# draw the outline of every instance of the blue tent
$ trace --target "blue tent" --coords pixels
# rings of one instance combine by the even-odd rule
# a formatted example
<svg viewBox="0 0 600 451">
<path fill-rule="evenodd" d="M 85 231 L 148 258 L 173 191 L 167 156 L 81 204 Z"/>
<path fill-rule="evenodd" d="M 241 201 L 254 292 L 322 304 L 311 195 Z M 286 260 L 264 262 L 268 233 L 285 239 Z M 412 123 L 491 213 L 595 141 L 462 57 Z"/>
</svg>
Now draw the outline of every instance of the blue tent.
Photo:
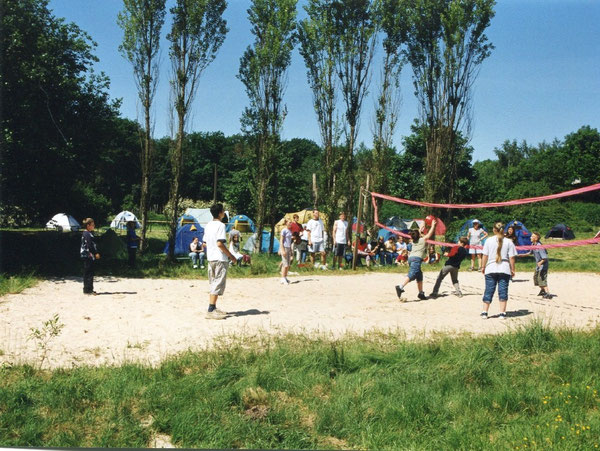
<svg viewBox="0 0 600 451">
<path fill-rule="evenodd" d="M 267 253 L 268 251 L 271 236 L 270 232 L 263 230 L 262 235 L 262 240 L 261 253 Z M 243 250 L 250 253 L 254 252 L 254 243 L 257 238 L 257 234 L 255 233 L 249 237 L 243 247 Z M 273 253 L 278 253 L 280 244 L 278 239 L 274 237 Z"/>
<path fill-rule="evenodd" d="M 458 243 L 459 238 L 464 236 L 465 237 L 467 236 L 469 229 L 473 227 L 473 220 L 469 219 L 462 226 L 459 232 L 456 236 L 454 241 Z M 485 231 L 489 233 L 486 227 L 480 221 L 480 227 Z"/>
<path fill-rule="evenodd" d="M 191 224 L 197 224 L 199 225 L 197 220 L 196 220 L 194 216 L 187 214 L 184 213 L 179 217 L 177 221 L 178 227 L 181 227 L 182 225 L 190 223 Z"/>
<path fill-rule="evenodd" d="M 504 232 L 506 233 L 509 227 L 514 227 L 515 234 L 517 238 L 517 246 L 528 246 L 532 245 L 531 238 L 531 233 L 525 226 L 521 221 L 513 220 L 508 223 L 505 227 Z M 520 254 L 526 253 L 529 251 L 521 250 L 517 252 Z"/>
<path fill-rule="evenodd" d="M 388 240 L 390 236 L 394 236 L 398 238 L 398 235 L 397 235 L 390 231 L 386 229 L 380 229 L 378 233 L 378 238 L 383 236 L 384 242 Z M 401 229 L 395 226 L 387 226 L 391 229 L 399 231 L 403 233 L 408 233 L 409 231 L 407 228 Z"/>
<path fill-rule="evenodd" d="M 176 232 L 175 243 L 175 255 L 186 255 L 190 252 L 189 247 L 194 238 L 198 237 L 199 241 L 202 242 L 205 229 L 196 222 L 194 223 L 186 223 L 179 227 Z M 168 254 L 169 250 L 169 243 L 167 240 L 163 253 Z"/>
<path fill-rule="evenodd" d="M 227 224 L 226 228 L 226 232 L 229 233 L 234 227 L 238 230 L 244 232 L 248 231 L 254 233 L 256 229 L 254 222 L 250 218 L 245 215 L 237 215 L 232 217 Z M 248 230 L 242 230 L 242 228 L 243 228 Z"/>
</svg>

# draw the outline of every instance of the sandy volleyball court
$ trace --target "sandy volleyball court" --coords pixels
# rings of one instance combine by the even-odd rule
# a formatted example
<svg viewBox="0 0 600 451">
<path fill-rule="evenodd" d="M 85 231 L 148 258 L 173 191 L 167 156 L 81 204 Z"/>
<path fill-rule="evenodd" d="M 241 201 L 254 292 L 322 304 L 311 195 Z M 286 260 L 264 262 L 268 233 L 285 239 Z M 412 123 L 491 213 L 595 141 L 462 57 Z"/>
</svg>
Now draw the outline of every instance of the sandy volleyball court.
<svg viewBox="0 0 600 451">
<path fill-rule="evenodd" d="M 358 333 L 375 330 L 403 332 L 409 338 L 440 332 L 498 333 L 540 317 L 556 327 L 592 328 L 600 323 L 600 274 L 551 273 L 549 283 L 555 297 L 552 301 L 539 299 L 530 274 L 520 273 L 510 287 L 509 318 L 503 320 L 493 317 L 498 311 L 497 297 L 490 309 L 490 320 L 480 319 L 483 278 L 482 274 L 462 271 L 459 276 L 465 295 L 462 299 L 452 295 L 449 277 L 444 280 L 441 291 L 443 296 L 435 300 L 418 301 L 416 285 L 412 282 L 407 288 L 409 302 L 399 303 L 393 287 L 401 279 L 401 274 L 377 273 L 354 275 L 292 276 L 290 286 L 279 285 L 278 278 L 258 279 L 230 279 L 218 307 L 232 314 L 227 320 L 213 321 L 204 318 L 208 300 L 206 280 L 189 280 L 96 278 L 95 286 L 98 296 L 83 296 L 81 279 L 60 279 L 44 281 L 20 294 L 0 297 L 0 363 L 37 363 L 41 357 L 35 341 L 28 339 L 31 327 L 39 327 L 57 313 L 64 327 L 60 335 L 49 342 L 46 367 L 115 364 L 132 361 L 154 364 L 169 356 L 185 350 L 209 347 L 217 337 L 230 334 L 245 336 L 291 332 L 322 334 L 336 338 L 347 332 Z M 438 273 L 425 273 L 425 289 L 428 294 Z"/>
</svg>

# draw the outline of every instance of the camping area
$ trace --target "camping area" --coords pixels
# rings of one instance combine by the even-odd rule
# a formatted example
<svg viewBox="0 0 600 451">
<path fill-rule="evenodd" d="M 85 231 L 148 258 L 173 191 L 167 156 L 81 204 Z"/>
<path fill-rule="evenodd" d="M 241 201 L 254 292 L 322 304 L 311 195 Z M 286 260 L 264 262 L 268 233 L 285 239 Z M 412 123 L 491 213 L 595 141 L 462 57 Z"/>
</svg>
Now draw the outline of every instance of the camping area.
<svg viewBox="0 0 600 451">
<path fill-rule="evenodd" d="M 57 448 L 321 449 L 539 449 L 588 450 L 600 447 L 600 77 L 597 31 L 600 4 L 583 0 L 567 2 L 456 0 L 4 0 L 0 13 L 2 134 L 0 153 L 0 447 Z"/>
</svg>

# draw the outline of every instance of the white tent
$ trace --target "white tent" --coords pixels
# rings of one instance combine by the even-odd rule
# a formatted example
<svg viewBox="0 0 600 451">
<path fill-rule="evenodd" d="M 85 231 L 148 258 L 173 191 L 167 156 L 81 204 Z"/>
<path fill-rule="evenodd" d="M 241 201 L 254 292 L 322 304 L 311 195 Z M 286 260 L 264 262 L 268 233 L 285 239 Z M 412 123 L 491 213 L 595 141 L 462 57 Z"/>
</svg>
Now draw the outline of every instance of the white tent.
<svg viewBox="0 0 600 451">
<path fill-rule="evenodd" d="M 133 213 L 128 211 L 123 211 L 116 215 L 112 221 L 109 227 L 116 229 L 126 229 L 126 223 L 133 220 L 136 224 L 136 229 L 141 228 L 141 224 Z"/>
<path fill-rule="evenodd" d="M 56 230 L 66 232 L 74 231 L 78 231 L 82 226 L 71 216 L 63 213 L 60 213 L 53 216 L 46 224 L 46 229 Z"/>
<path fill-rule="evenodd" d="M 194 217 L 197 222 L 204 227 L 207 224 L 213 219 L 212 215 L 209 208 L 202 209 L 196 208 L 187 208 L 184 213 L 184 215 L 188 215 Z M 229 218 L 229 212 L 225 211 L 227 218 Z"/>
</svg>

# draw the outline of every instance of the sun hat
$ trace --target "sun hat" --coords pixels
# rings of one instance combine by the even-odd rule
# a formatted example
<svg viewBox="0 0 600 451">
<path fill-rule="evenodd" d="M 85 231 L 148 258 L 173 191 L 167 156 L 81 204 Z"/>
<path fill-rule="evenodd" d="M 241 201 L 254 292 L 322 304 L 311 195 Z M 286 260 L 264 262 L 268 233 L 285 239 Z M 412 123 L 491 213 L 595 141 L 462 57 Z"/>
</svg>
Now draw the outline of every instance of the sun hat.
<svg viewBox="0 0 600 451">
<path fill-rule="evenodd" d="M 481 222 L 477 219 L 475 219 L 471 222 L 475 223 L 479 223 Z"/>
</svg>

